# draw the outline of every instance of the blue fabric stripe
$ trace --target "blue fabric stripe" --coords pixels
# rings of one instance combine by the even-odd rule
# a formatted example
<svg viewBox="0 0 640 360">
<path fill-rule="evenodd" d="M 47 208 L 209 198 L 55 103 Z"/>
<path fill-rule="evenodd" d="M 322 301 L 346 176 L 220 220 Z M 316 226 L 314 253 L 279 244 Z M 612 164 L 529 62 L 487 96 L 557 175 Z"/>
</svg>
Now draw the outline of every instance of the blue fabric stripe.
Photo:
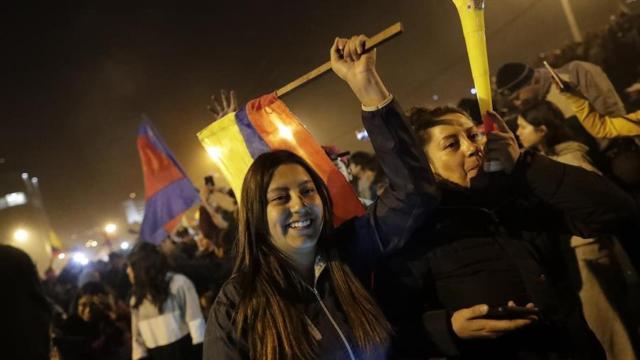
<svg viewBox="0 0 640 360">
<path fill-rule="evenodd" d="M 181 178 L 163 188 L 150 198 L 146 200 L 144 216 L 140 231 L 140 236 L 141 240 L 157 244 L 161 243 L 168 235 L 164 229 L 164 225 L 193 206 L 199 199 L 199 195 L 188 178 Z"/>
<path fill-rule="evenodd" d="M 235 113 L 236 118 L 236 122 L 239 130 L 243 138 L 249 152 L 254 159 L 261 154 L 268 152 L 271 150 L 267 145 L 262 138 L 257 132 L 251 123 L 249 119 L 245 109 L 243 109 Z"/>
</svg>

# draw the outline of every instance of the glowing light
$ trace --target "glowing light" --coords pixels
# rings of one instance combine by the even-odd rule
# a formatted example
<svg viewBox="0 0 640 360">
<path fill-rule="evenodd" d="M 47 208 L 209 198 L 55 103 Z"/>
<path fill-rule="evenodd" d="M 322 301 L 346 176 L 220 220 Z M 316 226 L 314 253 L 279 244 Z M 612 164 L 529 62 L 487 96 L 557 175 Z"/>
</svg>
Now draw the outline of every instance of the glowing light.
<svg viewBox="0 0 640 360">
<path fill-rule="evenodd" d="M 89 262 L 88 258 L 82 253 L 78 253 L 80 252 L 73 254 L 73 261 L 82 265 L 87 265 Z"/>
<path fill-rule="evenodd" d="M 221 157 L 222 159 L 223 152 L 221 148 L 214 146 L 207 146 L 206 149 L 207 152 L 210 157 L 215 161 L 220 161 Z"/>
<path fill-rule="evenodd" d="M 117 231 L 117 227 L 115 224 L 111 223 L 105 225 L 104 230 L 107 234 L 112 234 L 116 232 Z"/>
<path fill-rule="evenodd" d="M 439 95 L 435 94 L 432 96 L 432 100 L 434 101 L 438 101 L 439 99 Z"/>
<path fill-rule="evenodd" d="M 29 233 L 27 230 L 20 228 L 16 230 L 13 235 L 14 240 L 18 241 L 19 242 L 25 242 L 29 237 Z"/>
<path fill-rule="evenodd" d="M 123 250 L 128 250 L 130 248 L 130 244 L 128 242 L 124 241 L 120 244 L 120 248 Z"/>
<path fill-rule="evenodd" d="M 477 93 L 477 91 L 475 87 L 470 89 L 470 93 L 473 95 L 476 95 Z"/>
<path fill-rule="evenodd" d="M 290 141 L 294 140 L 293 139 L 293 132 L 291 128 L 279 122 L 275 122 L 276 125 L 279 131 L 279 136 Z"/>
<path fill-rule="evenodd" d="M 85 243 L 85 247 L 89 248 L 90 247 L 96 247 L 98 246 L 98 242 L 95 240 L 89 240 Z"/>
<path fill-rule="evenodd" d="M 24 172 L 26 173 L 22 173 L 21 176 L 23 180 L 27 180 L 29 175 L 27 174 L 29 173 Z"/>
<path fill-rule="evenodd" d="M 33 184 L 37 184 L 38 183 L 38 179 L 37 177 L 33 177 L 31 180 Z"/>
<path fill-rule="evenodd" d="M 64 253 L 59 253 L 57 257 L 60 260 L 64 260 L 66 256 L 66 254 Z"/>
<path fill-rule="evenodd" d="M 14 192 L 16 193 L 12 193 L 5 195 L 6 202 L 8 207 L 26 204 L 27 200 L 26 196 L 24 192 Z"/>
</svg>

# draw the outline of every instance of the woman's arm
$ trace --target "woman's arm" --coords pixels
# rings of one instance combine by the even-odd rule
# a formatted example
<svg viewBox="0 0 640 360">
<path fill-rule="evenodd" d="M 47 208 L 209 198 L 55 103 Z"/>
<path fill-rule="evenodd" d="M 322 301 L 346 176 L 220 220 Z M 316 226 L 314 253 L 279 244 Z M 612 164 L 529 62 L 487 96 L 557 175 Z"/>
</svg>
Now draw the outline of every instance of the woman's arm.
<svg viewBox="0 0 640 360">
<path fill-rule="evenodd" d="M 569 100 L 578 119 L 588 132 L 593 136 L 597 138 L 612 138 L 626 136 L 636 136 L 640 135 L 640 111 L 629 114 L 625 116 L 610 116 L 599 114 L 587 100 L 575 94 L 568 92 L 561 93 Z"/>
<path fill-rule="evenodd" d="M 362 118 L 382 170 L 389 181 L 389 185 L 370 209 L 369 216 L 355 220 L 355 241 L 349 241 L 353 254 L 361 259 L 368 256 L 373 259 L 384 251 L 394 250 L 404 245 L 415 230 L 438 204 L 438 194 L 435 187 L 435 180 L 426 158 L 400 108 L 384 85 L 375 68 L 376 57 L 375 50 L 364 52 L 366 37 L 359 35 L 348 40 L 337 38 L 331 49 L 331 61 L 334 72 L 348 84 L 362 105 L 363 109 Z"/>
</svg>

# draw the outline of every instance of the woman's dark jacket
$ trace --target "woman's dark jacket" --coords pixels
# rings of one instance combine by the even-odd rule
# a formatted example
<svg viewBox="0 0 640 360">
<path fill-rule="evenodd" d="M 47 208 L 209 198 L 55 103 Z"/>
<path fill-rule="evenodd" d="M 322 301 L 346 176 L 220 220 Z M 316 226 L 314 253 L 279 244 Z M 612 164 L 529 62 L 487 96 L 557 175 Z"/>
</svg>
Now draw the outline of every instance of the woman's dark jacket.
<svg viewBox="0 0 640 360">
<path fill-rule="evenodd" d="M 363 113 L 363 120 L 382 168 L 391 185 L 378 199 L 364 216 L 351 219 L 338 227 L 330 240 L 338 251 L 340 261 L 344 262 L 367 288 L 371 283 L 373 270 L 384 253 L 392 251 L 402 246 L 437 203 L 433 177 L 428 167 L 424 153 L 420 150 L 408 124 L 402 115 L 399 107 L 394 101 L 378 110 Z M 352 334 L 332 287 L 327 270 L 322 271 L 324 261 L 316 261 L 316 282 L 315 291 L 310 288 L 304 301 L 298 306 L 302 306 L 318 342 L 317 358 L 340 359 L 350 359 L 349 350 L 360 360 L 364 355 L 356 349 Z M 209 314 L 204 346 L 204 359 L 247 359 L 249 353 L 246 338 L 236 336 L 233 319 L 240 296 L 238 284 L 233 277 L 224 285 Z M 380 349 L 379 353 L 369 357 L 384 356 L 385 349 Z M 349 351 L 341 336 L 347 340 Z M 341 199 L 332 199 L 337 202 Z"/>
<path fill-rule="evenodd" d="M 613 233 L 638 222 L 638 212 L 630 198 L 605 178 L 580 168 L 560 163 L 543 156 L 526 152 L 522 154 L 512 175 L 486 174 L 479 177 L 470 190 L 444 183 L 440 184 L 441 202 L 437 210 L 417 231 L 414 238 L 400 252 L 393 255 L 376 274 L 376 294 L 382 308 L 396 330 L 393 356 L 397 358 L 423 358 L 428 355 L 470 358 L 531 358 L 536 359 L 559 358 L 604 359 L 604 352 L 584 320 L 579 299 L 566 270 L 566 237 L 575 234 L 586 238 Z M 461 341 L 450 328 L 453 311 L 479 304 L 505 305 L 510 299 L 521 305 L 534 302 L 543 315 L 538 323 L 494 340 Z"/>
</svg>

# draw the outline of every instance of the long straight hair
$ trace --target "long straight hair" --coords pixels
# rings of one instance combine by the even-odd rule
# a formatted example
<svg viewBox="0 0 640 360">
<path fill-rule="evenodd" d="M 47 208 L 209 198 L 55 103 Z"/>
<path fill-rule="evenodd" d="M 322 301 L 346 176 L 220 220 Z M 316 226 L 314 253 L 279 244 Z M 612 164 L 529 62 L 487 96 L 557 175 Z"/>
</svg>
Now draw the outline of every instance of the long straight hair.
<svg viewBox="0 0 640 360">
<path fill-rule="evenodd" d="M 147 297 L 157 308 L 159 313 L 163 313 L 163 307 L 165 302 L 169 296 L 169 280 L 166 275 L 169 270 L 167 260 L 164 254 L 160 252 L 155 245 L 145 242 L 141 242 L 137 244 L 129 255 L 127 260 L 133 270 L 135 281 L 132 287 L 132 295 L 134 298 L 133 308 L 138 308 Z"/>
<path fill-rule="evenodd" d="M 323 226 L 318 243 L 318 250 L 331 253 L 330 237 L 332 230 L 332 203 L 326 186 L 318 174 L 300 157 L 288 151 L 279 150 L 257 156 L 243 182 L 239 219 L 239 230 L 238 249 L 235 270 L 239 280 L 241 297 L 234 321 L 238 336 L 249 333 L 250 359 L 317 359 L 317 345 L 300 305 L 309 295 L 301 278 L 288 257 L 275 246 L 270 239 L 266 215 L 267 203 L 266 193 L 275 171 L 283 164 L 295 164 L 301 166 L 310 176 L 324 205 Z M 391 330 L 381 311 L 366 290 L 346 265 L 334 256 L 329 256 L 328 264 L 330 279 L 342 309 L 353 332 L 357 346 L 366 352 L 373 352 L 388 344 Z"/>
</svg>

